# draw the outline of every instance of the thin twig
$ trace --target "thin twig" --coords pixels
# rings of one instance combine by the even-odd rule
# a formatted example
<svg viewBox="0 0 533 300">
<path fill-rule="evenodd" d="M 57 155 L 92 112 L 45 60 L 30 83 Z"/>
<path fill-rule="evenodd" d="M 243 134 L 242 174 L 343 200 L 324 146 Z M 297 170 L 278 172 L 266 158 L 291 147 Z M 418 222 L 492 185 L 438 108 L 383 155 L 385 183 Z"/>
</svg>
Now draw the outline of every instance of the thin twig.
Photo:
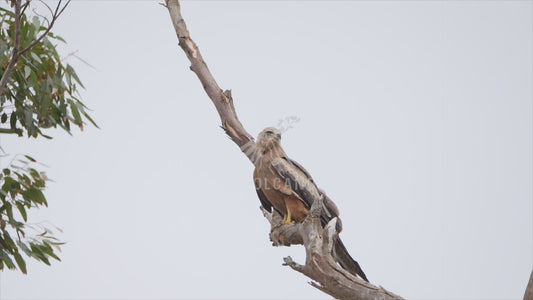
<svg viewBox="0 0 533 300">
<path fill-rule="evenodd" d="M 13 134 L 22 135 L 23 131 L 20 129 L 12 129 L 4 128 L 0 128 L 0 134 Z"/>
<path fill-rule="evenodd" d="M 32 0 L 27 0 L 22 6 L 21 12 L 20 13 L 21 18 L 22 16 L 23 15 L 24 15 L 26 8 L 30 6 L 29 5 L 31 1 Z"/>
<path fill-rule="evenodd" d="M 71 1 L 72 0 L 68 0 L 64 6 L 60 9 L 61 4 L 63 0 L 60 0 L 57 5 L 51 20 L 46 30 L 35 40 L 27 47 L 20 51 L 20 55 L 24 54 L 25 52 L 29 50 L 42 40 L 43 38 L 47 36 L 50 31 L 55 23 L 55 22 L 64 11 Z"/>
<path fill-rule="evenodd" d="M 54 15 L 54 12 L 48 4 L 43 0 L 37 0 L 40 2 L 46 7 L 52 16 Z M 60 5 L 60 3 L 57 4 Z M 57 11 L 57 6 L 56 9 Z"/>
<path fill-rule="evenodd" d="M 13 0 L 15 11 L 15 42 L 9 63 L 0 80 L 0 96 L 2 96 L 5 92 L 8 80 L 12 74 L 17 63 L 22 55 L 44 39 L 48 34 L 57 20 L 64 11 L 71 1 L 72 0 L 68 0 L 62 8 L 61 6 L 63 0 L 59 0 L 54 12 L 46 5 L 52 13 L 52 18 L 44 32 L 28 46 L 21 50 L 20 49 L 21 25 L 23 14 L 32 0 L 27 0 L 23 5 L 21 0 Z"/>
</svg>

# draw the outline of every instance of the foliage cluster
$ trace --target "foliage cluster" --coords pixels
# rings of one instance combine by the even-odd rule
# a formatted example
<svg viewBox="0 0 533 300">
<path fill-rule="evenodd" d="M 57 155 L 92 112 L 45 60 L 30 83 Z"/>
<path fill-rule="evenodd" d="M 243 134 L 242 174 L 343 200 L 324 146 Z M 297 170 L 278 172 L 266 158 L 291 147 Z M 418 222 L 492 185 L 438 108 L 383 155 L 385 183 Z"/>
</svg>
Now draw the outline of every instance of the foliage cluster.
<svg viewBox="0 0 533 300">
<path fill-rule="evenodd" d="M 51 128 L 61 128 L 70 134 L 72 126 L 82 129 L 86 121 L 96 126 L 87 112 L 87 107 L 80 101 L 79 88 L 83 88 L 83 84 L 72 66 L 64 63 L 57 50 L 59 43 L 65 43 L 64 39 L 51 32 L 53 25 L 70 2 L 63 3 L 59 0 L 55 8 L 49 7 L 45 2 L 41 2 L 41 9 L 48 10 L 48 15 L 44 16 L 29 8 L 33 3 L 27 0 L 4 0 L 0 7 L 0 134 L 15 134 L 21 137 L 25 135 L 29 138 L 51 138 L 44 130 Z M 27 272 L 26 264 L 23 254 L 49 265 L 51 258 L 59 260 L 57 253 L 60 243 L 51 230 L 41 225 L 28 222 L 28 210 L 47 205 L 47 200 L 43 192 L 47 181 L 46 175 L 36 169 L 38 162 L 29 155 L 15 155 L 7 166 L 0 166 L 0 268 L 20 269 L 23 273 Z M 0 148 L 3 157 L 9 156 Z"/>
</svg>

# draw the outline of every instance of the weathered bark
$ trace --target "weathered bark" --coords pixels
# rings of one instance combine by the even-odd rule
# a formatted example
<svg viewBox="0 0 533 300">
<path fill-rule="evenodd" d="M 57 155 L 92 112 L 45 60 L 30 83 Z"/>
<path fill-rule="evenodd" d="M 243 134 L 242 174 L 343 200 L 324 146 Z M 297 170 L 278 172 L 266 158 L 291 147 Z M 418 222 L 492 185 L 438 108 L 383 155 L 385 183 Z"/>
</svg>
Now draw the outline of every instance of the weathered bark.
<svg viewBox="0 0 533 300">
<path fill-rule="evenodd" d="M 253 163 L 253 156 L 255 145 L 254 139 L 243 127 L 237 116 L 230 90 L 223 91 L 218 85 L 208 68 L 197 46 L 190 37 L 186 24 L 181 15 L 180 5 L 178 1 L 170 0 L 166 0 L 166 7 L 168 8 L 179 42 L 180 47 L 182 48 L 191 63 L 190 69 L 196 74 L 207 94 L 214 104 L 221 119 L 222 124 L 221 126 L 229 137 L 235 142 Z"/>
<path fill-rule="evenodd" d="M 332 256 L 332 246 L 338 233 L 336 229 L 337 218 L 332 219 L 328 225 L 323 228 L 319 217 L 323 200 L 321 196 L 305 190 L 313 199 L 310 215 L 304 222 L 296 224 L 282 224 L 282 217 L 276 212 L 270 213 L 263 209 L 263 213 L 272 226 L 270 236 L 274 246 L 288 246 L 298 244 L 303 244 L 306 250 L 306 262 L 304 266 L 295 262 L 289 257 L 284 258 L 284 264 L 314 280 L 311 285 L 332 296 L 339 299 L 399 299 L 400 297 L 354 276 L 337 264 Z M 180 46 L 186 54 L 191 64 L 190 69 L 196 74 L 216 108 L 221 119 L 223 129 L 253 163 L 255 159 L 255 143 L 253 137 L 244 129 L 237 116 L 230 90 L 222 91 L 207 66 L 200 53 L 199 49 L 190 36 L 184 20 L 181 15 L 181 8 L 178 0 L 165 0 L 165 6 L 168 10 L 178 38 Z"/>
<path fill-rule="evenodd" d="M 325 227 L 322 227 L 320 219 L 320 212 L 323 199 L 318 197 L 313 203 L 310 214 L 303 223 L 282 224 L 282 218 L 276 211 L 270 213 L 263 209 L 263 212 L 273 227 L 270 236 L 274 246 L 288 246 L 298 244 L 303 244 L 306 250 L 306 261 L 304 266 L 293 261 L 291 257 L 284 258 L 284 264 L 316 281 L 309 284 L 337 299 L 402 299 L 401 297 L 390 292 L 381 287 L 376 286 L 356 277 L 336 263 L 332 255 L 332 248 L 338 233 L 336 229 L 337 218 L 332 219 Z"/>
</svg>

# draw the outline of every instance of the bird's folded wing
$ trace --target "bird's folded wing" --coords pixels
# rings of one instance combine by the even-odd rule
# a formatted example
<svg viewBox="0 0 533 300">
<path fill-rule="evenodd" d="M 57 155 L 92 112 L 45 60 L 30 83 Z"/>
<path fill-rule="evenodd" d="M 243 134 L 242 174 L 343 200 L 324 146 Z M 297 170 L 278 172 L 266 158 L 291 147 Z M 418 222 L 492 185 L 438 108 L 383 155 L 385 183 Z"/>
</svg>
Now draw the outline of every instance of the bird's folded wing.
<svg viewBox="0 0 533 300">
<path fill-rule="evenodd" d="M 258 185 L 258 181 L 254 180 L 255 188 L 256 186 L 256 191 L 262 205 L 267 211 L 272 212 L 272 205 L 271 203 L 264 194 L 259 184 Z"/>
<path fill-rule="evenodd" d="M 321 196 L 318 189 L 311 178 L 306 171 L 304 171 L 296 165 L 290 160 L 284 157 L 280 157 L 272 160 L 272 166 L 277 172 L 281 178 L 300 199 L 305 203 L 309 209 L 312 205 L 315 199 Z"/>
<path fill-rule="evenodd" d="M 319 190 L 311 176 L 298 162 L 286 157 L 280 157 L 272 160 L 272 166 L 277 172 L 282 179 L 306 205 L 309 209 L 312 205 L 314 200 L 323 195 L 324 197 L 322 213 L 321 219 L 325 226 L 333 217 L 339 217 L 339 212 L 337 207 L 335 204 L 323 191 Z M 343 229 L 339 218 L 339 220 L 337 228 L 339 232 Z"/>
</svg>

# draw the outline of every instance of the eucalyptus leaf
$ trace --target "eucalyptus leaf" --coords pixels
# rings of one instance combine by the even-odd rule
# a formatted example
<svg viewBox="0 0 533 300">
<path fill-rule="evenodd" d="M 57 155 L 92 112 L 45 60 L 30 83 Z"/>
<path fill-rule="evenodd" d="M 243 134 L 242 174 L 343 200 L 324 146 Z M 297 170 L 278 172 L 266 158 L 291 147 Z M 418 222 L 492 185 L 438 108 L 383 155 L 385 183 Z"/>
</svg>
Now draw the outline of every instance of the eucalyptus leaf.
<svg viewBox="0 0 533 300">
<path fill-rule="evenodd" d="M 38 54 L 34 53 L 36 52 L 31 52 L 30 54 L 35 61 L 37 61 L 37 63 L 41 64 L 43 63 L 41 59 Z"/>
<path fill-rule="evenodd" d="M 27 274 L 26 264 L 24 260 L 20 254 L 21 253 L 17 252 L 13 254 L 16 262 L 19 267 L 19 269 L 23 272 L 21 273 Z"/>
<path fill-rule="evenodd" d="M 23 204 L 22 204 L 19 202 L 16 203 L 17 209 L 18 209 L 20 213 L 23 218 L 24 221 L 27 222 L 27 214 Z"/>
<path fill-rule="evenodd" d="M 24 77 L 27 78 L 29 77 L 31 73 L 31 69 L 30 67 L 26 65 L 25 67 L 24 65 Z"/>
</svg>

